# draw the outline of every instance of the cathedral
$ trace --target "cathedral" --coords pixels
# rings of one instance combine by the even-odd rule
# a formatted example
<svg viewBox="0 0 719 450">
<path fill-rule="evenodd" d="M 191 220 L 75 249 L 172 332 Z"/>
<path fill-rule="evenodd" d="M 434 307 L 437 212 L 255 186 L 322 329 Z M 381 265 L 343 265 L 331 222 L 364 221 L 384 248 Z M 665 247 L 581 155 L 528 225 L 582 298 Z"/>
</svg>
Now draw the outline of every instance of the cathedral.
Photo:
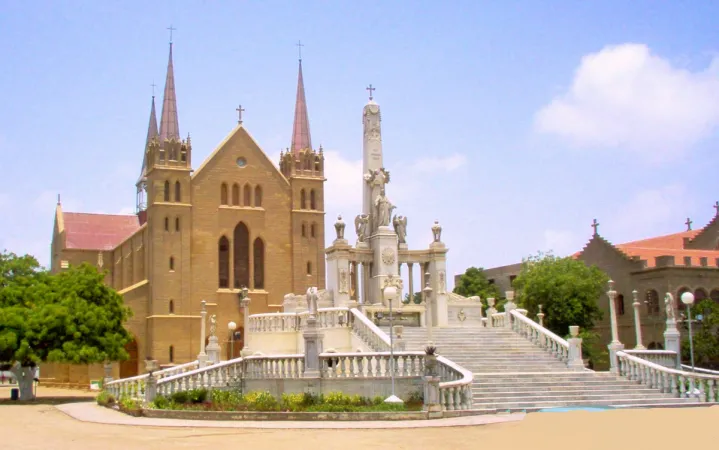
<svg viewBox="0 0 719 450">
<path fill-rule="evenodd" d="M 194 168 L 192 162 L 193 150 L 189 134 L 183 138 L 180 132 L 171 42 L 159 129 L 153 96 L 139 179 L 136 184 L 137 210 L 135 215 L 90 214 L 64 211 L 58 197 L 51 249 L 51 271 L 57 272 L 86 261 L 107 272 L 106 282 L 119 292 L 134 314 L 127 325 L 134 339 L 127 347 L 131 359 L 113 366 L 113 377 L 128 377 L 144 372 L 143 361 L 150 356 L 164 366 L 196 360 L 200 344 L 200 301 L 206 300 L 208 315 L 216 315 L 217 323 L 223 324 L 218 333 L 225 357 L 238 356 L 244 336 L 242 328 L 231 334 L 223 325 L 231 322 L 243 324 L 241 301 L 243 288 L 247 288 L 251 314 L 279 311 L 285 294 L 305 291 L 310 286 L 325 287 L 324 241 L 324 152 L 312 149 L 308 116 L 300 58 L 291 147 L 281 153 L 278 166 L 274 164 L 240 122 L 205 160 Z M 102 379 L 102 367 L 49 364 L 43 366 L 43 378 L 60 383 L 76 383 L 86 386 L 90 379 Z M 232 346 L 237 355 L 228 355 Z"/>
</svg>

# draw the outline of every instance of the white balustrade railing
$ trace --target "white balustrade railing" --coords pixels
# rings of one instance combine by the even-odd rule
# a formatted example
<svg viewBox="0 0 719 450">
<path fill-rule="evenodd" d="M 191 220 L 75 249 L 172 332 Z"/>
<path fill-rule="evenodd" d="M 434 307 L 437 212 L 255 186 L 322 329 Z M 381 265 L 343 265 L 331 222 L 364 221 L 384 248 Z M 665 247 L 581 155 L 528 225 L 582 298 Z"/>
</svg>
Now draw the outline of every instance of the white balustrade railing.
<svg viewBox="0 0 719 450">
<path fill-rule="evenodd" d="M 569 354 L 569 343 L 564 339 L 515 310 L 509 312 L 512 319 L 512 329 L 517 333 L 553 355 L 561 361 L 568 362 Z"/>
<path fill-rule="evenodd" d="M 714 375 L 719 376 L 719 371 L 707 369 L 703 368 L 695 367 L 692 368 L 691 366 L 682 364 L 681 368 L 686 371 L 709 375 Z"/>
<path fill-rule="evenodd" d="M 245 358 L 245 368 L 244 377 L 250 379 L 287 379 L 302 378 L 304 371 L 304 355 L 300 354 L 289 355 L 251 356 Z"/>
<path fill-rule="evenodd" d="M 298 326 L 298 315 L 295 313 L 266 313 L 262 314 L 257 314 L 249 316 L 249 332 L 252 333 L 275 332 L 296 331 Z"/>
<path fill-rule="evenodd" d="M 671 393 L 677 397 L 696 398 L 698 402 L 719 402 L 719 376 L 682 371 L 665 367 L 630 354 L 625 351 L 618 351 L 617 356 L 619 363 L 620 374 L 628 379 L 658 390 L 664 393 Z"/>
<path fill-rule="evenodd" d="M 473 396 L 472 392 L 473 374 L 450 360 L 438 355 L 437 359 L 440 379 L 445 381 L 441 381 L 439 385 L 440 393 L 440 402 L 444 410 L 467 410 L 472 408 L 472 404 Z"/>
<path fill-rule="evenodd" d="M 504 327 L 506 324 L 506 314 L 505 312 L 501 312 L 499 313 L 495 313 L 489 318 L 492 322 L 492 327 L 501 328 L 499 327 Z"/>
<path fill-rule="evenodd" d="M 677 364 L 677 353 L 670 350 L 638 350 L 634 349 L 632 350 L 624 350 L 625 353 L 665 367 L 676 368 Z"/>
<path fill-rule="evenodd" d="M 339 353 L 321 353 L 320 358 L 323 377 L 332 378 L 372 378 L 391 377 L 391 353 L 386 352 Z M 424 352 L 394 352 L 394 372 L 396 377 L 419 377 L 424 375 Z"/>
<path fill-rule="evenodd" d="M 146 383 L 150 374 L 147 373 L 137 376 L 111 381 L 102 387 L 116 398 L 124 397 L 137 398 L 141 398 L 144 394 Z M 153 372 L 155 379 L 162 379 L 197 369 L 200 363 L 196 360 Z"/>
<path fill-rule="evenodd" d="M 352 332 L 356 334 L 361 339 L 374 351 L 383 352 L 390 350 L 390 337 L 378 327 L 360 311 L 354 307 L 350 311 Z"/>
</svg>

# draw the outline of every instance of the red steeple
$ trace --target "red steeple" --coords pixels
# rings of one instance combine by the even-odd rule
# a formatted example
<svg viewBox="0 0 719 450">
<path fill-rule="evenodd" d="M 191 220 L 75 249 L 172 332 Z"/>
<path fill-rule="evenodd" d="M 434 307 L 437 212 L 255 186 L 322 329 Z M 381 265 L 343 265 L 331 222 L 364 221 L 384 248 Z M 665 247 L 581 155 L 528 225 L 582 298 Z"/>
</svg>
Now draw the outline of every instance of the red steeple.
<svg viewBox="0 0 719 450">
<path fill-rule="evenodd" d="M 170 45 L 169 57 L 161 118 L 159 133 L 160 143 L 163 144 L 165 140 L 174 138 L 179 140 L 180 138 L 175 87 L 172 51 L 172 41 Z"/>
<path fill-rule="evenodd" d="M 293 155 L 298 155 L 301 150 L 307 149 L 311 149 L 311 140 L 309 122 L 303 79 L 301 59 L 300 58 L 299 63 L 298 83 L 294 118 L 292 144 L 291 147 Z"/>
</svg>

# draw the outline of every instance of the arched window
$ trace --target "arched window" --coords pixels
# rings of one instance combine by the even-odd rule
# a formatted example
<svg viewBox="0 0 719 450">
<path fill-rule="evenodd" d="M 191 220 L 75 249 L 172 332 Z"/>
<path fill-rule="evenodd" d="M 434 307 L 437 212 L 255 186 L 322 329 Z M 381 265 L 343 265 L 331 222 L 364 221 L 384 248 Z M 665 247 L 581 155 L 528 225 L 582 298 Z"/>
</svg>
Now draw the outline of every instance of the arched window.
<svg viewBox="0 0 719 450">
<path fill-rule="evenodd" d="M 175 229 L 176 231 L 180 231 L 180 218 L 178 217 L 176 217 L 175 222 Z"/>
<path fill-rule="evenodd" d="M 254 272 L 254 289 L 264 289 L 264 243 L 260 237 L 255 239 L 253 246 Z"/>
<path fill-rule="evenodd" d="M 219 271 L 219 288 L 229 288 L 229 279 L 230 271 L 229 264 L 230 266 L 229 254 L 230 248 L 229 241 L 226 236 L 222 236 L 219 241 L 218 245 Z"/>
<path fill-rule="evenodd" d="M 307 275 L 311 275 L 312 273 L 312 263 L 309 261 L 308 260 L 306 267 Z"/>
<path fill-rule="evenodd" d="M 174 314 L 174 301 L 170 299 L 168 307 L 169 313 L 170 314 Z"/>
<path fill-rule="evenodd" d="M 233 243 L 234 247 L 233 252 L 234 282 L 234 288 L 249 287 L 249 231 L 247 227 L 244 223 L 240 222 L 234 229 Z"/>
<path fill-rule="evenodd" d="M 306 194 L 304 189 L 303 188 L 300 192 L 300 209 L 306 209 Z"/>
<path fill-rule="evenodd" d="M 625 309 L 624 298 L 623 294 L 619 294 L 616 298 L 616 311 L 617 315 L 621 315 L 620 316 L 625 314 Z"/>
<path fill-rule="evenodd" d="M 712 289 L 710 293 L 710 297 L 714 302 L 719 303 L 719 289 L 715 289 Z"/>
<path fill-rule="evenodd" d="M 170 200 L 170 182 L 166 180 L 164 184 L 164 200 L 165 202 L 169 202 Z"/>
<path fill-rule="evenodd" d="M 263 196 L 261 185 L 260 187 L 259 185 L 255 187 L 255 202 L 254 206 L 257 207 L 261 207 L 262 205 L 262 194 Z"/>
<path fill-rule="evenodd" d="M 316 204 L 316 196 L 315 191 L 313 188 L 310 192 L 310 209 L 315 210 L 317 209 Z"/>
<path fill-rule="evenodd" d="M 301 228 L 301 235 L 302 237 L 306 237 L 306 224 L 304 223 L 302 223 Z"/>
<path fill-rule="evenodd" d="M 248 207 L 252 206 L 251 204 L 252 190 L 250 185 L 246 184 L 244 187 L 244 193 L 243 191 L 244 201 L 243 206 Z"/>
<path fill-rule="evenodd" d="M 655 315 L 659 314 L 660 310 L 659 300 L 659 296 L 657 290 L 651 289 L 646 292 L 647 312 L 650 315 Z"/>
<path fill-rule="evenodd" d="M 169 269 L 170 271 L 174 271 L 175 261 L 174 262 L 174 257 L 171 256 L 169 259 Z"/>
<path fill-rule="evenodd" d="M 240 204 L 240 189 L 238 184 L 234 182 L 232 189 L 232 205 L 237 206 L 241 205 Z"/>
<path fill-rule="evenodd" d="M 706 290 L 702 288 L 697 288 L 694 293 L 695 297 L 695 304 L 697 304 L 702 301 L 708 298 L 709 296 Z"/>
<path fill-rule="evenodd" d="M 169 348 L 169 362 L 172 363 L 174 362 L 174 346 L 171 345 Z"/>
<path fill-rule="evenodd" d="M 310 227 L 310 236 L 314 238 L 315 236 L 316 238 L 316 223 L 312 223 Z"/>
<path fill-rule="evenodd" d="M 176 202 L 180 202 L 181 200 L 181 186 L 179 181 L 176 181 L 175 186 L 175 200 Z"/>
<path fill-rule="evenodd" d="M 316 157 L 315 158 L 315 171 L 319 172 L 321 169 L 321 165 L 319 156 L 318 156 Z"/>
<path fill-rule="evenodd" d="M 223 205 L 228 205 L 228 188 L 226 183 L 222 183 L 221 186 L 221 200 L 220 204 Z"/>
<path fill-rule="evenodd" d="M 165 217 L 164 221 L 164 225 L 165 231 L 169 231 L 169 218 L 167 217 Z"/>
</svg>

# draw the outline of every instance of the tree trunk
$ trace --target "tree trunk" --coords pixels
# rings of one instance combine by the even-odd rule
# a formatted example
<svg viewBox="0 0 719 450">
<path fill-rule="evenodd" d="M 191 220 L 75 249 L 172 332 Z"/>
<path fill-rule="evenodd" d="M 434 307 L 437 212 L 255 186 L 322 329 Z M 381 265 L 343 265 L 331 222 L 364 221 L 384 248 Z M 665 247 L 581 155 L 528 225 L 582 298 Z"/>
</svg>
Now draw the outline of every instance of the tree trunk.
<svg viewBox="0 0 719 450">
<path fill-rule="evenodd" d="M 34 400 L 35 396 L 33 389 L 34 368 L 29 366 L 21 366 L 17 362 L 10 370 L 15 376 L 18 382 L 19 394 L 19 399 L 22 401 Z"/>
</svg>

